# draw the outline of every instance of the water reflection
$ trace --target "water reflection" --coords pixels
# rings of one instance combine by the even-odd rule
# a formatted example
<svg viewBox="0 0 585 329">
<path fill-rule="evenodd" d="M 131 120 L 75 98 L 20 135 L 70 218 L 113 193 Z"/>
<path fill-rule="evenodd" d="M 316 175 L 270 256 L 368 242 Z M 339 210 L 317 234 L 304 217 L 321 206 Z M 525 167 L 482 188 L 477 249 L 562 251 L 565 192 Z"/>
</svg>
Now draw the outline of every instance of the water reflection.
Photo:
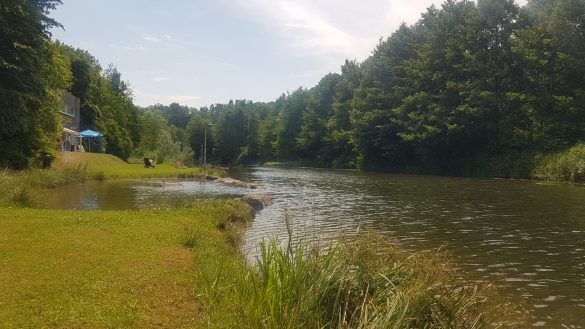
<svg viewBox="0 0 585 329">
<path fill-rule="evenodd" d="M 46 197 L 46 207 L 64 209 L 94 210 L 157 209 L 169 209 L 185 207 L 200 199 L 213 198 L 234 198 L 249 192 L 249 189 L 224 185 L 217 183 L 198 180 L 188 180 L 184 181 L 174 180 L 120 180 L 118 181 L 90 182 L 83 184 L 63 186 L 51 191 Z"/>
</svg>

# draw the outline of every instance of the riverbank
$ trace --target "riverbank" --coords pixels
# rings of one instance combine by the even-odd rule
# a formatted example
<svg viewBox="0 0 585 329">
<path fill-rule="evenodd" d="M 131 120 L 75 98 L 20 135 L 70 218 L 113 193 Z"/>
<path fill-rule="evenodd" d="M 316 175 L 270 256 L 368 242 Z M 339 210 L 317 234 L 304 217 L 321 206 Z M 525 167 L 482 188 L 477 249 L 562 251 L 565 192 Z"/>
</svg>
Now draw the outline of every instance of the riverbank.
<svg viewBox="0 0 585 329">
<path fill-rule="evenodd" d="M 218 176 L 225 176 L 225 170 L 221 168 L 214 168 L 210 167 L 205 169 L 198 167 L 177 167 L 167 164 L 158 164 L 153 168 L 145 168 L 144 163 L 128 163 L 112 155 L 107 154 L 70 152 L 60 153 L 53 166 L 55 170 L 70 170 L 74 169 L 79 170 L 84 179 L 95 180 L 133 178 L 168 178 L 172 177 L 185 178 L 202 178 L 209 175 Z"/>
<path fill-rule="evenodd" d="M 0 190 L 4 192 L 0 193 L 0 206 L 36 207 L 40 206 L 39 199 L 41 199 L 43 190 L 54 188 L 62 185 L 78 183 L 91 180 L 108 180 L 138 178 L 205 178 L 210 176 L 217 177 L 226 176 L 226 171 L 221 168 L 208 168 L 204 169 L 196 167 L 188 168 L 181 168 L 166 164 L 158 165 L 154 168 L 145 168 L 144 165 L 127 163 L 112 155 L 93 153 L 67 152 L 69 153 L 60 153 L 50 169 L 32 169 L 21 171 L 14 171 L 4 170 L 0 175 Z"/>
<path fill-rule="evenodd" d="M 61 328 L 81 327 L 88 328 L 120 327 L 129 328 L 196 328 L 201 327 L 224 328 L 242 325 L 247 328 L 366 327 L 375 327 L 375 323 L 392 324 L 399 327 L 417 327 L 430 324 L 452 327 L 481 328 L 501 322 L 510 324 L 508 306 L 495 303 L 489 286 L 458 288 L 456 273 L 443 259 L 427 253 L 407 254 L 378 241 L 376 246 L 371 236 L 359 244 L 335 245 L 333 251 L 325 253 L 309 246 L 297 246 L 284 252 L 274 243 L 264 245 L 258 268 L 248 268 L 238 254 L 237 227 L 250 220 L 249 209 L 240 202 L 215 200 L 200 203 L 189 209 L 166 211 L 75 211 L 24 209 L 3 209 L 0 216 L 3 232 L 0 241 L 0 292 L 0 321 L 4 328 L 40 327 Z"/>
<path fill-rule="evenodd" d="M 508 321 L 511 314 L 491 296 L 491 290 L 473 286 L 459 290 L 460 280 L 456 271 L 441 258 L 429 253 L 406 254 L 396 248 L 388 249 L 387 243 L 374 246 L 372 237 L 367 244 L 325 244 L 322 249 L 303 244 L 282 251 L 276 244 L 265 243 L 257 266 L 248 267 L 238 251 L 242 236 L 242 228 L 251 218 L 250 208 L 239 201 L 199 201 L 188 208 L 168 211 L 81 211 L 25 209 L 26 204 L 13 204 L 0 210 L 0 224 L 3 229 L 0 235 L 0 320 L 7 328 L 36 327 L 68 328 L 73 327 L 99 328 L 104 327 L 159 327 L 168 328 L 201 327 L 226 328 L 241 326 L 248 328 L 362 327 L 369 328 L 383 323 L 398 327 L 416 327 L 433 326 L 478 328 Z M 21 180 L 30 180 L 28 187 L 43 181 L 39 175 L 50 171 L 34 171 L 19 174 Z M 29 196 L 33 203 L 35 194 Z"/>
<path fill-rule="evenodd" d="M 567 183 L 585 183 L 585 144 L 578 144 L 570 148 L 558 152 L 545 154 L 534 151 L 527 151 L 490 157 L 486 154 L 481 154 L 475 157 L 464 159 L 441 166 L 433 165 L 426 163 L 413 164 L 404 167 L 391 169 L 382 167 L 362 168 L 362 170 L 370 172 L 405 174 L 416 175 L 431 175 L 454 177 L 492 178 L 501 179 L 520 179 L 544 181 Z M 297 161 L 267 162 L 263 166 L 272 167 L 297 168 L 307 167 L 309 168 L 342 169 L 346 168 L 335 168 L 308 160 L 295 160 Z M 353 170 L 359 170 L 354 168 L 347 168 Z"/>
</svg>

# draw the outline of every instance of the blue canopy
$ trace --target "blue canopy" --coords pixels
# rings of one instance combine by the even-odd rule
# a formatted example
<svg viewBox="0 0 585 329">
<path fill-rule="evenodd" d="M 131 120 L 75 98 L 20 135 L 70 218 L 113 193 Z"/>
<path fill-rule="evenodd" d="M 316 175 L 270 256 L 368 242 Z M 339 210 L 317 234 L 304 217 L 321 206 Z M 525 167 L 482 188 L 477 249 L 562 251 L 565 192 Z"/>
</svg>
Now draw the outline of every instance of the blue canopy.
<svg viewBox="0 0 585 329">
<path fill-rule="evenodd" d="M 91 130 L 84 130 L 86 131 L 82 131 L 80 134 L 81 137 L 92 138 L 103 136 L 104 135 L 99 132 L 98 132 Z"/>
</svg>

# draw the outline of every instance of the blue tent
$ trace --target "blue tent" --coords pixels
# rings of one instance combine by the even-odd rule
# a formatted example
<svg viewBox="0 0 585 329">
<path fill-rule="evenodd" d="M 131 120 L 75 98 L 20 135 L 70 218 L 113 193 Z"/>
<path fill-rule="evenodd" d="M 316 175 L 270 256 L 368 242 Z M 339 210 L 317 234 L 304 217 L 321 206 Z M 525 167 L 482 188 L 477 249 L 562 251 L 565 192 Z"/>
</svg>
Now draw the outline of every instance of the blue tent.
<svg viewBox="0 0 585 329">
<path fill-rule="evenodd" d="M 103 134 L 102 133 L 91 130 L 85 130 L 80 133 L 80 136 L 84 138 L 90 138 L 88 141 L 88 152 L 91 152 L 91 138 L 95 138 L 103 136 Z"/>
</svg>

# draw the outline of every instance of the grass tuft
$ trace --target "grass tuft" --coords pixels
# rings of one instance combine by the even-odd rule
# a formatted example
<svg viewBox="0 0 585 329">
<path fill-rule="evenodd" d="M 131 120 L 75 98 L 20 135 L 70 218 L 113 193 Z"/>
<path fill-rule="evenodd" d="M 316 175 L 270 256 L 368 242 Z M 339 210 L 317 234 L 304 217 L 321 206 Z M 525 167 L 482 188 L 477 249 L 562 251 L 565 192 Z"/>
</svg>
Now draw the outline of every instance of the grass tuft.
<svg viewBox="0 0 585 329">
<path fill-rule="evenodd" d="M 185 236 L 182 243 L 186 248 L 193 248 L 196 246 L 197 242 L 197 233 L 194 229 L 186 227 L 184 228 L 185 234 Z"/>
<path fill-rule="evenodd" d="M 247 272 L 237 286 L 236 292 L 241 318 L 246 327 L 255 328 L 495 328 L 513 325 L 511 308 L 507 304 L 499 305 L 492 302 L 493 287 L 489 285 L 467 286 L 458 284 L 455 270 L 442 256 L 428 252 L 408 254 L 388 244 L 383 238 L 369 234 L 352 241 L 343 241 L 322 248 L 301 243 L 283 248 L 274 240 L 262 243 L 257 267 Z"/>
</svg>

